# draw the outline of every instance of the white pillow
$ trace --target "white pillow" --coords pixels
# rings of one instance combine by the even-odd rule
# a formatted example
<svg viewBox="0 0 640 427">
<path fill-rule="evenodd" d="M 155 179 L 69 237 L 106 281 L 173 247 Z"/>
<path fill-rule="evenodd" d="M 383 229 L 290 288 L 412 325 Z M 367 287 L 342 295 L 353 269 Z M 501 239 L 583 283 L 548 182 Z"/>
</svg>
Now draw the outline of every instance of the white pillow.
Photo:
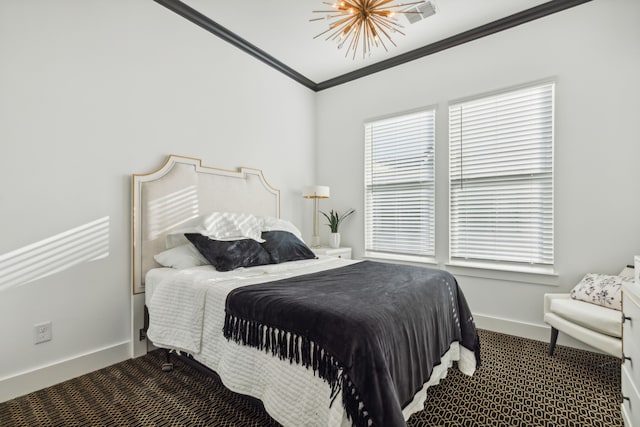
<svg viewBox="0 0 640 427">
<path fill-rule="evenodd" d="M 289 232 L 293 234 L 301 240 L 302 240 L 302 235 L 300 231 L 294 224 L 289 221 L 282 219 L 273 217 L 265 216 L 258 216 L 257 219 L 260 225 L 262 231 L 285 231 Z"/>
<path fill-rule="evenodd" d="M 628 282 L 629 280 L 620 276 L 589 273 L 585 275 L 581 281 L 573 288 L 570 294 L 571 298 L 617 310 L 621 310 L 621 287 L 623 282 Z"/>
<path fill-rule="evenodd" d="M 158 254 L 154 255 L 154 259 L 162 266 L 178 269 L 182 269 L 200 266 L 210 264 L 190 242 L 164 251 Z"/>
<path fill-rule="evenodd" d="M 193 233 L 203 235 L 215 240 L 221 240 L 228 241 L 245 239 L 249 238 L 262 243 L 261 234 L 260 223 L 254 215 L 246 213 L 214 212 L 209 214 L 200 216 L 185 223 L 170 231 L 166 238 L 166 247 L 170 248 L 187 243 L 189 242 L 184 236 L 185 233 Z"/>
</svg>

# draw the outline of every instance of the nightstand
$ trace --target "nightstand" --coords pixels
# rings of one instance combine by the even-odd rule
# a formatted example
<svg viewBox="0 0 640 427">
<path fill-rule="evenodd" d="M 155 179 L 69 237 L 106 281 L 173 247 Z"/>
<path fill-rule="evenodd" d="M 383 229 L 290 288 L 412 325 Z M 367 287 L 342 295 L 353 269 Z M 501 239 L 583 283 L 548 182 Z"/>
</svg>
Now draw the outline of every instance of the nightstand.
<svg viewBox="0 0 640 427">
<path fill-rule="evenodd" d="M 337 258 L 350 259 L 352 258 L 352 248 L 348 247 L 333 248 L 321 246 L 322 247 L 310 248 L 317 256 L 324 255 L 335 257 Z"/>
</svg>

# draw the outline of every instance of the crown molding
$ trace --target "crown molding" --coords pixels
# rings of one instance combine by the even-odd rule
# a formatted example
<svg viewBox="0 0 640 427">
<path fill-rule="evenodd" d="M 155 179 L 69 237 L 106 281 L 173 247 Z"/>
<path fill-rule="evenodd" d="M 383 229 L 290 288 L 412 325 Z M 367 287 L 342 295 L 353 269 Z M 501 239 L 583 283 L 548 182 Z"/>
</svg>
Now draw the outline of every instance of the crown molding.
<svg viewBox="0 0 640 427">
<path fill-rule="evenodd" d="M 592 1 L 593 0 L 552 0 L 526 10 L 511 15 L 422 47 L 336 77 L 317 83 L 311 80 L 244 39 L 179 0 L 153 0 L 243 51 L 261 61 L 308 88 L 316 92 L 343 84 L 378 72 L 404 64 L 415 60 L 471 41 L 503 31 L 528 22 Z"/>
<path fill-rule="evenodd" d="M 315 91 L 317 84 L 256 46 L 194 9 L 179 0 L 153 0 L 156 2 L 220 38 L 248 54 L 263 62 L 306 87 Z"/>
<path fill-rule="evenodd" d="M 396 56 L 325 81 L 318 83 L 315 90 L 319 91 L 343 84 L 384 70 L 398 66 L 447 49 L 491 35 L 514 27 L 567 9 L 593 0 L 553 0 L 548 2 L 472 29 L 408 52 Z"/>
</svg>

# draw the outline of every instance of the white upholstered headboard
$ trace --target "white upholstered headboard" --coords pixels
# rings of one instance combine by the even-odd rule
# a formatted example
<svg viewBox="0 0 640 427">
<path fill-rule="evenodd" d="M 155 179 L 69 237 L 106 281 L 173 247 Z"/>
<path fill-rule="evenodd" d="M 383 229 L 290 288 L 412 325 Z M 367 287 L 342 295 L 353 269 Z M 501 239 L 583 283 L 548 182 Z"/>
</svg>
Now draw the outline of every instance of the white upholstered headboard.
<svg viewBox="0 0 640 427">
<path fill-rule="evenodd" d="M 171 155 L 157 171 L 145 174 L 133 174 L 132 179 L 132 288 L 133 294 L 144 293 L 144 277 L 148 270 L 159 266 L 152 257 L 165 249 L 165 238 L 169 231 L 188 220 L 197 216 L 217 211 L 226 212 L 245 212 L 259 215 L 280 217 L 280 192 L 269 185 L 259 169 L 241 168 L 236 172 L 203 166 L 200 159 Z"/>
</svg>

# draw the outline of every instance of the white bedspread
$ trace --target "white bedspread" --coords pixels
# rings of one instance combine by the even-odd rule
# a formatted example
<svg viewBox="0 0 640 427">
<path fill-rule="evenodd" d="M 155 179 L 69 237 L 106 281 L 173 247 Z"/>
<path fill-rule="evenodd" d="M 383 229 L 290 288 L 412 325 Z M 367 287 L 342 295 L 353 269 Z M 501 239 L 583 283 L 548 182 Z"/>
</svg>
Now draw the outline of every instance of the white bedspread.
<svg viewBox="0 0 640 427">
<path fill-rule="evenodd" d="M 159 283 L 154 296 L 148 303 L 149 312 L 154 314 L 147 333 L 154 343 L 161 343 L 170 344 L 171 348 L 181 350 L 193 354 L 201 353 L 201 347 L 205 300 L 207 292 L 213 281 L 206 278 L 208 272 L 184 272 L 183 274 L 175 275 L 172 280 L 166 280 Z"/>
<path fill-rule="evenodd" d="M 350 426 L 339 396 L 331 407 L 329 386 L 302 365 L 289 363 L 262 351 L 226 340 L 222 332 L 224 321 L 226 296 L 232 290 L 238 287 L 336 268 L 356 262 L 332 257 L 322 257 L 316 260 L 297 261 L 280 264 L 238 269 L 230 272 L 217 272 L 211 265 L 182 270 L 164 268 L 151 270 L 146 277 L 146 301 L 150 315 L 150 326 L 147 334 L 153 345 L 189 352 L 197 360 L 217 372 L 226 387 L 233 391 L 260 399 L 271 416 L 285 427 L 318 426 L 335 427 Z M 443 363 L 435 367 L 430 380 L 403 411 L 406 420 L 413 413 L 422 409 L 426 398 L 426 389 L 446 376 L 447 371 L 454 361 L 459 360 L 459 368 L 470 375 L 475 367 L 475 358 L 472 352 L 454 343 L 449 351 L 443 358 Z"/>
</svg>

